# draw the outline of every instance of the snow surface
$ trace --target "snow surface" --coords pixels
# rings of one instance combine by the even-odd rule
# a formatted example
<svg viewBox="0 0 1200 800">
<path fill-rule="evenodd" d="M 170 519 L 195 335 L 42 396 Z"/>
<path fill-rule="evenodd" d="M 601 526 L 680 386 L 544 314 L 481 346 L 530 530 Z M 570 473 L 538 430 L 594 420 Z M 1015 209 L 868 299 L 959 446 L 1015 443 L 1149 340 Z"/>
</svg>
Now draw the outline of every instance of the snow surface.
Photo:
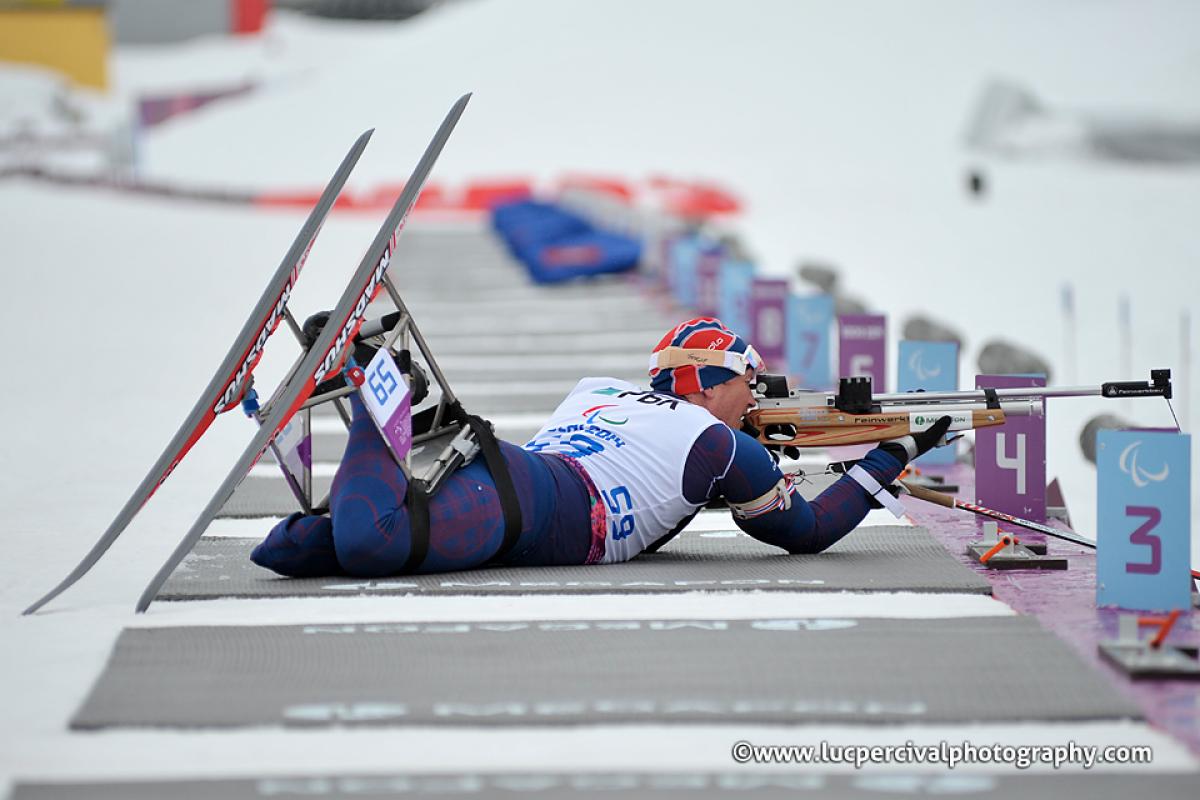
<svg viewBox="0 0 1200 800">
<path fill-rule="evenodd" d="M 1079 320 L 1077 382 L 1143 377 L 1150 367 L 1192 368 L 1181 357 L 1180 314 L 1200 311 L 1200 291 L 1189 274 L 1200 258 L 1200 170 L 1149 168 L 1071 158 L 997 162 L 965 151 L 959 141 L 970 109 L 987 78 L 1008 75 L 1061 105 L 1194 112 L 1200 107 L 1200 4 L 1184 2 L 783 2 L 476 0 L 452 4 L 402 24 L 341 23 L 276 14 L 262 38 L 198 40 L 181 46 L 124 48 L 114 54 L 115 97 L 258 80 L 264 89 L 167 122 L 142 141 L 143 174 L 168 181 L 262 188 L 320 185 L 358 132 L 378 129 L 351 183 L 364 188 L 406 175 L 437 121 L 459 93 L 476 92 L 435 173 L 445 183 L 498 174 L 548 178 L 576 169 L 636 178 L 658 174 L 719 180 L 741 194 L 748 208 L 736 228 L 767 274 L 789 274 L 798 258 L 821 258 L 841 267 L 845 287 L 897 321 L 926 310 L 967 333 L 966 380 L 978 347 L 998 335 L 1040 351 L 1065 375 L 1058 285 L 1074 283 Z M 299 215 L 59 188 L 13 180 L 0 183 L 0 292 L 8 365 L 1 434 L 0 491 L 7 513 L 0 575 L 1 778 L 269 773 L 363 770 L 594 766 L 612 731 L 372 731 L 68 734 L 65 724 L 95 680 L 121 627 L 133 624 L 311 621 L 321 615 L 476 615 L 495 603 L 404 605 L 386 599 L 156 605 L 144 619 L 131 614 L 134 599 L 206 501 L 249 435 L 249 423 L 227 417 L 216 424 L 90 576 L 36 618 L 16 615 L 75 564 L 153 462 L 243 321 L 247 308 L 301 224 Z M 847 743 L 922 741 L 1152 743 L 1156 770 L 1192 766 L 1194 760 L 1166 735 L 1143 725 L 1033 725 L 926 728 L 669 729 L 639 729 L 616 768 L 724 768 L 734 738 L 792 744 L 824 738 Z M 1170 421 L 1163 404 L 1073 400 L 1050 408 L 1050 474 L 1060 476 L 1079 530 L 1094 530 L 1095 476 L 1074 441 L 1084 420 L 1105 409 L 1152 427 Z M 378 217 L 341 215 L 327 223 L 292 302 L 301 311 L 328 306 L 376 230 Z M 920 596 L 771 596 L 718 604 L 731 613 L 919 616 L 937 612 Z M 1121 292 L 1132 298 L 1133 374 L 1118 375 L 1116 308 Z M 704 615 L 715 600 L 660 598 L 646 614 Z M 967 199 L 962 172 L 983 164 L 992 189 L 982 202 Z M 511 613 L 559 617 L 571 604 L 535 598 Z M 292 354 L 269 352 L 259 372 L 264 386 L 280 375 Z M 969 613 L 1004 612 L 993 600 L 958 598 L 945 604 Z M 1200 420 L 1200 405 L 1189 391 L 1175 403 L 1182 416 Z"/>
</svg>

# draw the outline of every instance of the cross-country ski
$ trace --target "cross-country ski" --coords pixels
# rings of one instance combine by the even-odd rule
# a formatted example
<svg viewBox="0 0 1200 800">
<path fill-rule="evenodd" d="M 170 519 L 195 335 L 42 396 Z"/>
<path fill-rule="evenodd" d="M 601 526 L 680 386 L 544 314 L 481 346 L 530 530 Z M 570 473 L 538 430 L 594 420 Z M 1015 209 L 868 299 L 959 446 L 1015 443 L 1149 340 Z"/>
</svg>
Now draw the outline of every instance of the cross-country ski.
<svg viewBox="0 0 1200 800">
<path fill-rule="evenodd" d="M 92 568 L 220 414 L 237 407 L 266 346 L 267 341 L 285 318 L 288 301 L 323 224 L 371 137 L 372 131 L 367 131 L 356 140 L 333 175 L 266 287 L 232 346 L 184 422 L 140 484 L 96 543 L 69 575 L 50 591 L 24 610 L 24 615 L 33 613 L 74 584 Z"/>
<path fill-rule="evenodd" d="M 212 519 L 248 471 L 261 456 L 275 436 L 307 400 L 316 386 L 333 375 L 346 356 L 347 349 L 365 320 L 366 308 L 382 288 L 382 278 L 391 264 L 392 256 L 408 215 L 469 100 L 470 94 L 463 96 L 453 105 L 417 164 L 330 316 L 330 323 L 273 398 L 273 410 L 237 461 L 193 526 L 145 589 L 137 604 L 138 612 L 146 610 L 163 583 L 207 528 Z"/>
</svg>

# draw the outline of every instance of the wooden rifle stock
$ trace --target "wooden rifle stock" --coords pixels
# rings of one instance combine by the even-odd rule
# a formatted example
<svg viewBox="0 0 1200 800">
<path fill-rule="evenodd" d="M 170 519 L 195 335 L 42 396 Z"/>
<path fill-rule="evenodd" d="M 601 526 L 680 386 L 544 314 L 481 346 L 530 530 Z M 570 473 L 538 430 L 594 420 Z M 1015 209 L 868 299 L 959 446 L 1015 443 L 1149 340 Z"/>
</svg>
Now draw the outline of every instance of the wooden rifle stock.
<svg viewBox="0 0 1200 800">
<path fill-rule="evenodd" d="M 914 420 L 923 418 L 931 423 L 946 414 L 962 420 L 962 424 L 955 424 L 950 430 L 972 429 L 1004 424 L 1006 418 L 1003 409 L 989 409 L 965 411 L 957 409 L 939 410 L 935 404 L 917 415 L 909 412 L 855 414 L 842 411 L 836 408 L 808 406 L 759 408 L 751 411 L 746 415 L 747 421 L 759 430 L 759 441 L 765 444 L 804 447 L 826 447 L 874 443 L 901 437 L 928 428 L 927 424 L 913 429 Z M 789 425 L 794 427 L 795 435 L 789 439 L 766 436 L 766 427 L 772 425 Z M 966 423 L 965 414 L 970 414 L 969 427 Z"/>
</svg>

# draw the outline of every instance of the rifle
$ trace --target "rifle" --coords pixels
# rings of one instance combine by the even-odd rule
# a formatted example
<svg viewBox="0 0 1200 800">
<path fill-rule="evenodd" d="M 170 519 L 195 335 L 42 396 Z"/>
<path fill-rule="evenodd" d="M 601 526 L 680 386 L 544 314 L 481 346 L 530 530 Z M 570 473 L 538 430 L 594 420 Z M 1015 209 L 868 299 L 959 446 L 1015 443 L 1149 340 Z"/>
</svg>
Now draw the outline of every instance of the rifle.
<svg viewBox="0 0 1200 800">
<path fill-rule="evenodd" d="M 1172 395 L 1171 370 L 1151 369 L 1149 382 L 1129 381 L 1107 382 L 1097 386 L 1005 388 L 985 388 L 972 391 L 918 392 L 872 395 L 870 377 L 841 378 L 837 393 L 788 389 L 786 376 L 763 374 L 755 378 L 754 394 L 759 406 L 746 415 L 747 422 L 759 431 L 758 441 L 774 446 L 827 447 L 879 442 L 926 430 L 945 414 L 951 416 L 950 432 L 1003 425 L 1008 415 L 1042 415 L 1044 398 L 1091 396 L 1114 398 L 1159 396 L 1167 400 L 1169 408 Z"/>
</svg>

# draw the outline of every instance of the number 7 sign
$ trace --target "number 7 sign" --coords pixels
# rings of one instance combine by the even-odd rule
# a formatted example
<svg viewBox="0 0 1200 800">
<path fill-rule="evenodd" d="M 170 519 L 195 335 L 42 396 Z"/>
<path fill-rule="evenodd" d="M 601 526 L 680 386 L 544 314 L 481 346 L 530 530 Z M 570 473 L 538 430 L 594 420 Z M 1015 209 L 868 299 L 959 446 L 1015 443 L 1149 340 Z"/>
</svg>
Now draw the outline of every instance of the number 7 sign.
<svg viewBox="0 0 1200 800">
<path fill-rule="evenodd" d="M 1097 564 L 1097 603 L 1132 609 L 1165 610 L 1190 608 L 1190 436 L 1173 432 L 1144 430 L 1100 431 L 1097 443 L 1098 497 Z"/>
<path fill-rule="evenodd" d="M 803 296 L 791 295 L 787 303 L 785 326 L 787 339 L 786 346 L 787 372 L 796 379 L 796 386 L 812 389 L 829 389 L 833 381 L 831 366 L 831 332 L 834 319 L 834 302 L 830 295 Z"/>
</svg>

